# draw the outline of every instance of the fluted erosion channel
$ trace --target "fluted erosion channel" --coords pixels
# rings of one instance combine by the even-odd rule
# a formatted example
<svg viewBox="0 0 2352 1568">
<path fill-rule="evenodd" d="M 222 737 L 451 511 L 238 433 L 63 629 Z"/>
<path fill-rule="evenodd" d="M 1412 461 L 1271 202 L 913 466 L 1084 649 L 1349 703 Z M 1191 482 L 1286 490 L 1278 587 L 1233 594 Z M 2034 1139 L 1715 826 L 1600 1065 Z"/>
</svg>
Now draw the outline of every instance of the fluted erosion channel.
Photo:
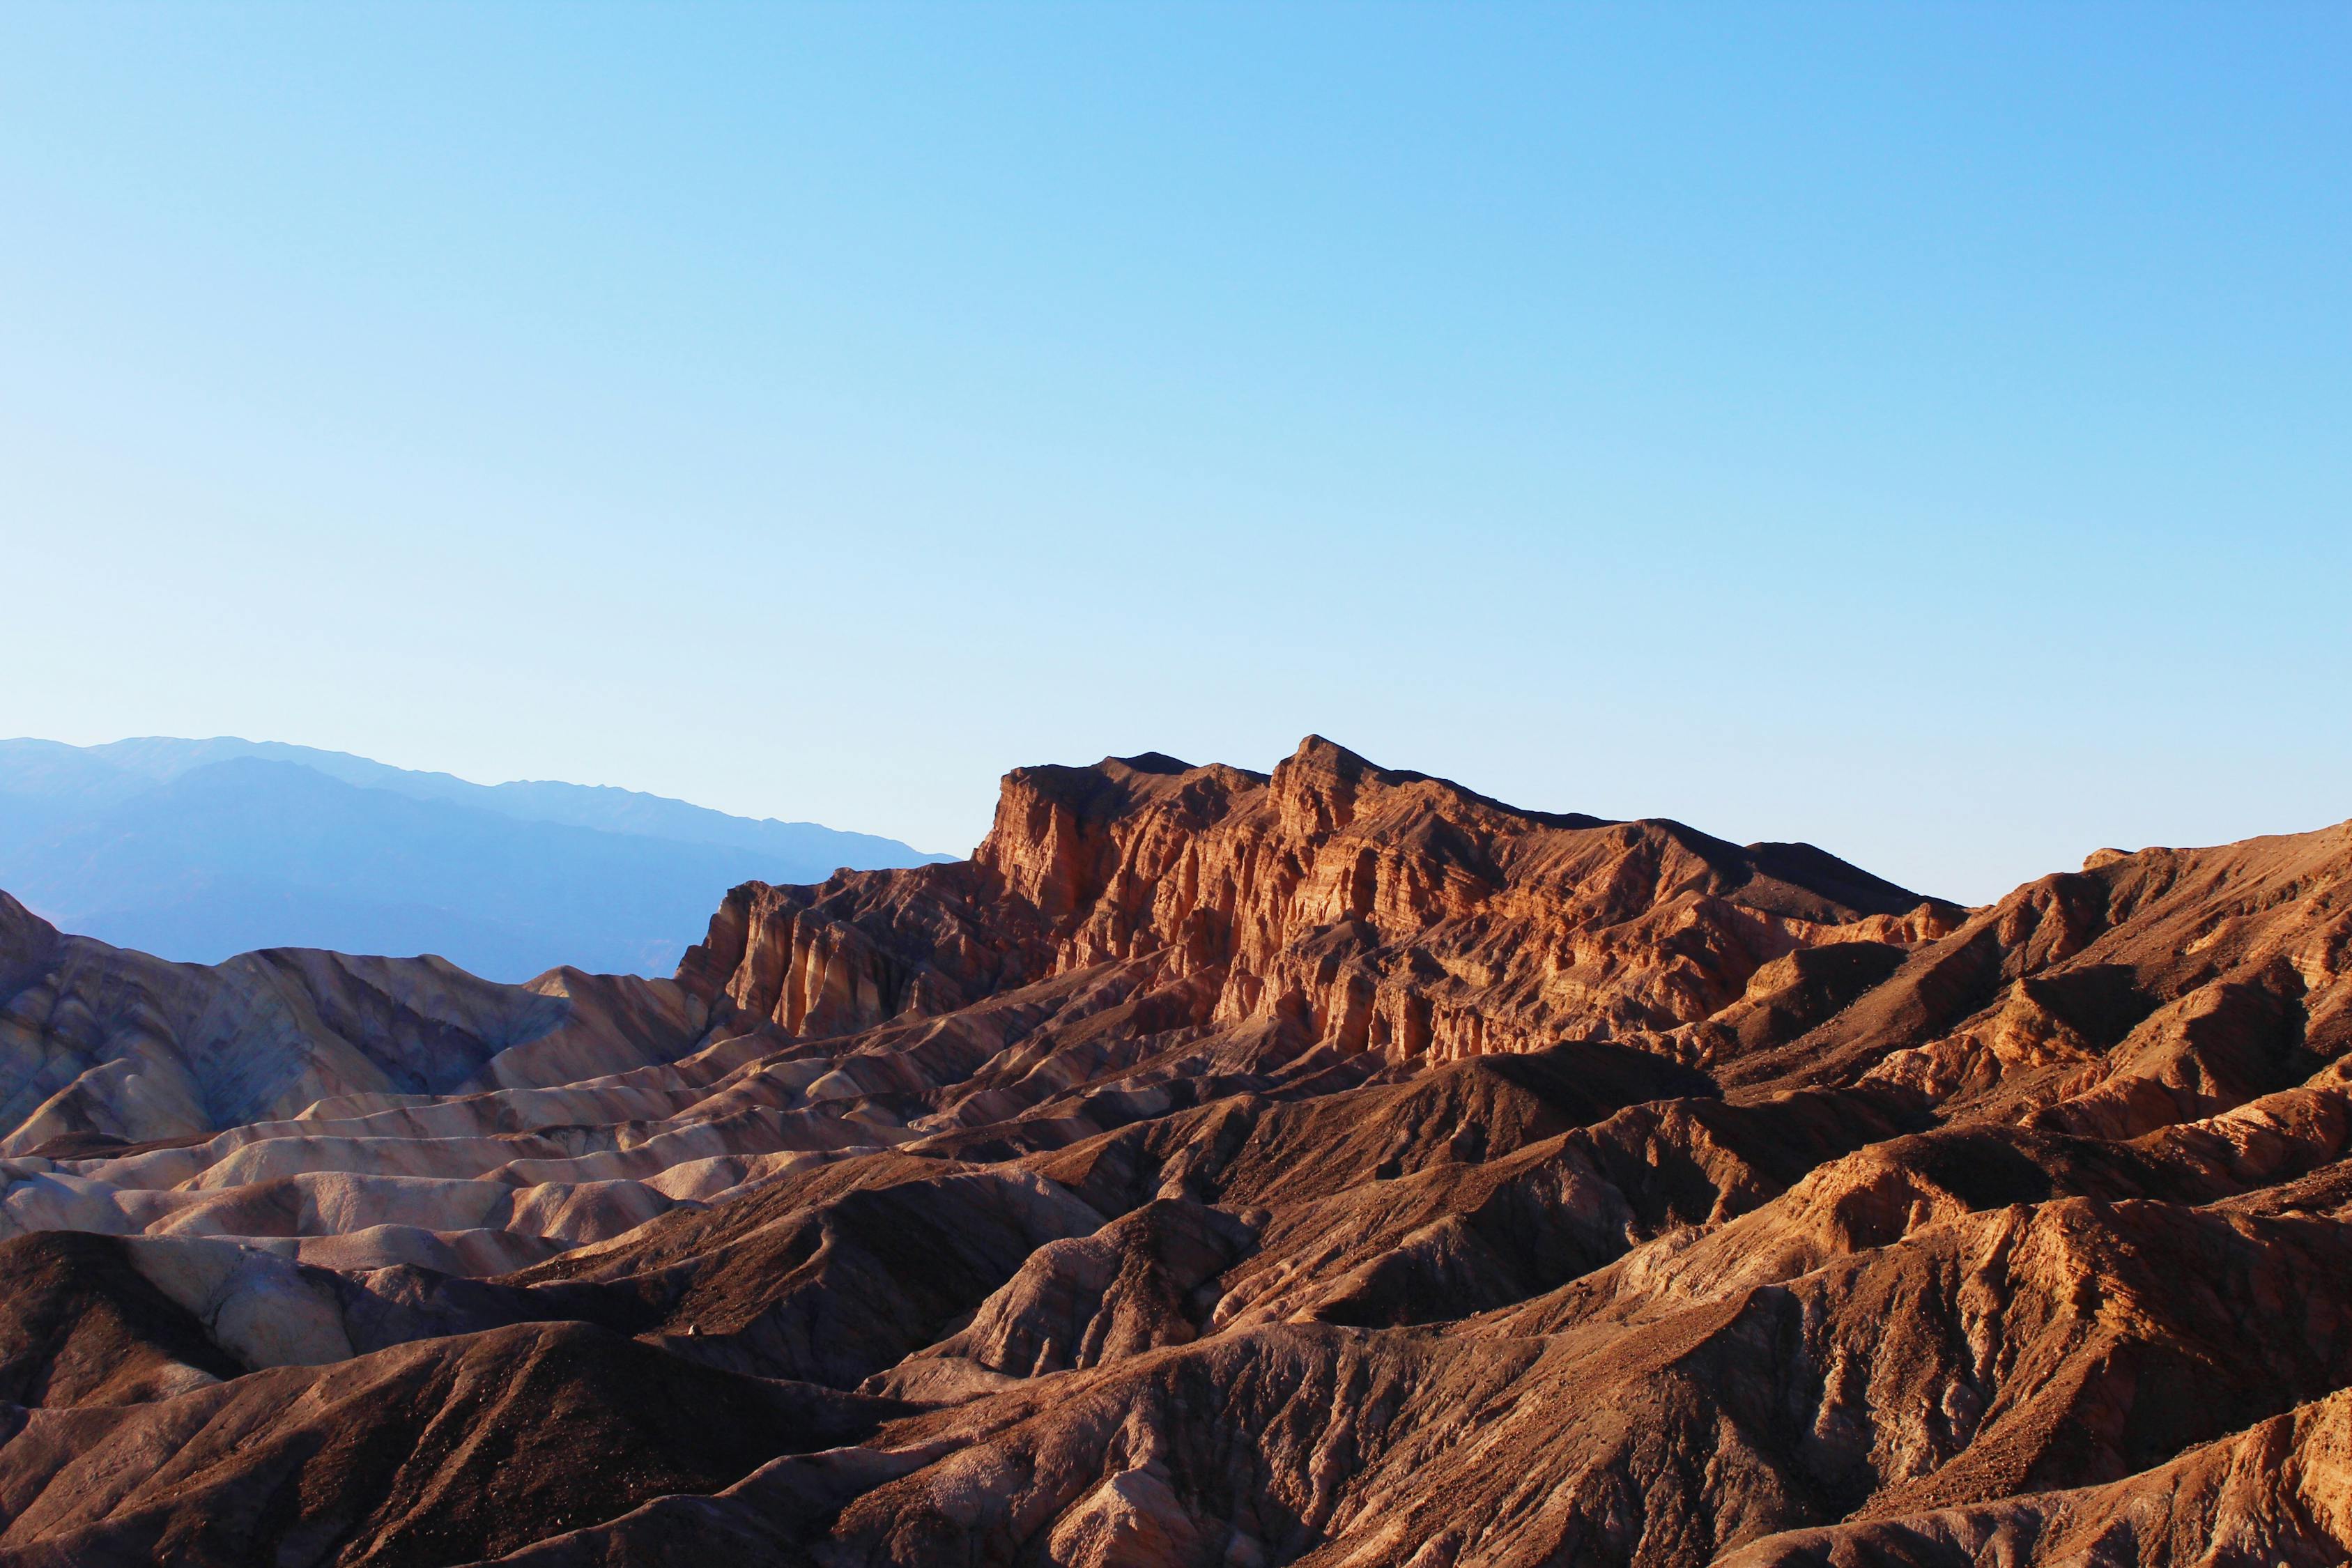
<svg viewBox="0 0 2352 1568">
<path fill-rule="evenodd" d="M 554 971 L 522 987 L 486 983 L 440 962 L 275 950 L 199 968 L 69 937 L 0 898 L 0 1564 L 1065 1565 L 1832 1564 L 2342 1564 L 2352 1538 L 2352 825 L 2206 849 L 2106 850 L 1978 910 L 1919 896 L 1805 844 L 1732 845 L 1678 824 L 1526 812 L 1311 738 L 1269 775 L 1152 755 L 1014 772 L 972 859 L 730 892 L 671 981 Z"/>
</svg>

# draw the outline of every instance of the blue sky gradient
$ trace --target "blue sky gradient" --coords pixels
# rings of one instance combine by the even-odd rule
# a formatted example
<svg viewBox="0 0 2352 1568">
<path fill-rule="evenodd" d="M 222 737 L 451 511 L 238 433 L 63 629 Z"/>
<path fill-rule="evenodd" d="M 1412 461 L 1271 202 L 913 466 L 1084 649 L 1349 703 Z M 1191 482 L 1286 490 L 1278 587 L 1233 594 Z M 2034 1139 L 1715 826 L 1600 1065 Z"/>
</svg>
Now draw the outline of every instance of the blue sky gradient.
<svg viewBox="0 0 2352 1568">
<path fill-rule="evenodd" d="M 280 739 L 484 780 L 558 776 L 965 849 L 983 830 L 1003 768 L 1149 749 L 1266 767 L 1309 731 L 1530 806 L 1679 817 L 1733 838 L 1808 838 L 1924 889 L 1979 900 L 2103 845 L 2211 842 L 2352 816 L 2352 11 L 2340 7 L 610 6 L 9 7 L 0 27 L 0 527 L 11 636 L 0 731 L 84 743 L 149 732 Z"/>
</svg>

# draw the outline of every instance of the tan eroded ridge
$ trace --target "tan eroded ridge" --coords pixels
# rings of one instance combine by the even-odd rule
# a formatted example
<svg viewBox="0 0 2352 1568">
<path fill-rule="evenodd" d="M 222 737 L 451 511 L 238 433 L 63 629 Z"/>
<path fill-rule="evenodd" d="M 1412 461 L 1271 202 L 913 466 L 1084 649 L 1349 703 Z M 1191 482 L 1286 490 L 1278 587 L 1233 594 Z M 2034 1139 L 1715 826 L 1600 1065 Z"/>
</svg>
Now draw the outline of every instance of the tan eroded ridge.
<svg viewBox="0 0 2352 1568">
<path fill-rule="evenodd" d="M 438 963 L 277 951 L 198 969 L 63 936 L 0 898 L 0 1563 L 1264 1564 L 2340 1563 L 2352 1555 L 2352 826 L 2207 849 L 2105 852 L 1976 910 L 1919 898 L 1806 845 L 1732 846 L 1676 824 L 1529 814 L 1311 739 L 1270 775 L 1149 756 L 1010 774 L 992 832 L 971 861 L 733 891 L 671 982 L 555 972 L 523 988 L 488 984 Z"/>
</svg>

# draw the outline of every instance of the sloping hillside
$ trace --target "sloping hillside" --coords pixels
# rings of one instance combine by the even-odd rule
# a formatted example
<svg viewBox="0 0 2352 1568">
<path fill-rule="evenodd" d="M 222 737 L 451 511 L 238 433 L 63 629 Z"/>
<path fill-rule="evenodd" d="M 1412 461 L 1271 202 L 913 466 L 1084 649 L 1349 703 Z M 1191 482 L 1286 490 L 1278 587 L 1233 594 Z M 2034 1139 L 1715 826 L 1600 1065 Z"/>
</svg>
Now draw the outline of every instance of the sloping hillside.
<svg viewBox="0 0 2352 1568">
<path fill-rule="evenodd" d="M 733 890 L 671 983 L 556 974 L 521 990 L 425 967 L 279 952 L 199 972 L 79 942 L 0 904 L 0 1044 L 14 1089 L 0 1178 L 0 1563 L 1136 1565 L 2338 1563 L 2352 1554 L 2352 826 L 2209 849 L 2106 852 L 1972 911 L 1914 895 L 1806 845 L 1730 845 L 1678 824 L 1529 814 L 1311 739 L 1269 775 L 1149 756 L 1015 772 L 973 860 Z"/>
</svg>

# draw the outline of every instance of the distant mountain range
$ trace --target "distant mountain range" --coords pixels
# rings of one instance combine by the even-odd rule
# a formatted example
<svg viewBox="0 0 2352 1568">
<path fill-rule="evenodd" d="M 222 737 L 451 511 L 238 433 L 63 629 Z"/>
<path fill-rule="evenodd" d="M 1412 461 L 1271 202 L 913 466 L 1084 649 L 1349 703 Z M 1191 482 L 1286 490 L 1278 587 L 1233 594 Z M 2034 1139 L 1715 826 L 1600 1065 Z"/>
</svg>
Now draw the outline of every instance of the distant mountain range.
<svg viewBox="0 0 2352 1568">
<path fill-rule="evenodd" d="M 2210 848 L 2105 849 L 1974 910 L 1920 896 L 1805 843 L 1732 844 L 1677 822 L 1528 812 L 1310 737 L 1269 773 L 1147 754 L 1014 770 L 970 861 L 848 876 L 824 889 L 743 884 L 671 980 L 565 973 L 496 986 L 435 962 L 282 950 L 199 968 L 61 935 L 0 899 L 0 1568 L 729 1564 L 1077 1568 L 2321 1568 L 2352 1563 L 2352 824 Z"/>
<path fill-rule="evenodd" d="M 43 740 L 0 741 L 0 886 L 62 928 L 175 960 L 210 963 L 260 947 L 299 946 L 385 954 L 436 953 L 482 976 L 519 982 L 561 963 L 616 973 L 668 973 L 729 888 L 749 879 L 790 883 L 819 881 L 841 867 L 872 870 L 947 859 L 892 839 L 803 823 L 738 817 L 677 800 L 615 788 L 542 781 L 478 785 L 446 773 L 406 771 L 353 755 L 269 742 L 143 738 L 82 749 Z"/>
</svg>

